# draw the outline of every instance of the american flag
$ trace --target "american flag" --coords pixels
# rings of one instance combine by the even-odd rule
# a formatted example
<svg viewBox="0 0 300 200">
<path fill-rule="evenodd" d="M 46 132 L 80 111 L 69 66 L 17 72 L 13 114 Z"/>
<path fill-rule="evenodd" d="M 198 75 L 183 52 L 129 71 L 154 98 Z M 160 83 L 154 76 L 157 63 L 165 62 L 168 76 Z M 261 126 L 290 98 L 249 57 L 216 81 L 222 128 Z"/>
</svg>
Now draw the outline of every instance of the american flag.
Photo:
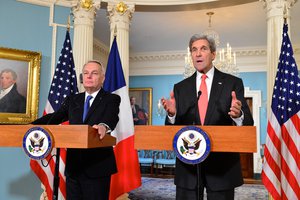
<svg viewBox="0 0 300 200">
<path fill-rule="evenodd" d="M 69 31 L 67 31 L 65 39 L 57 65 L 55 71 L 51 85 L 44 113 L 45 114 L 51 113 L 58 110 L 61 105 L 66 97 L 72 94 L 78 93 L 76 73 L 74 63 L 70 38 Z M 56 153 L 56 149 L 53 149 L 50 155 L 43 161 L 44 163 L 49 162 L 48 166 L 44 167 L 40 161 L 32 160 L 30 162 L 31 169 L 32 169 L 41 181 L 45 187 L 48 199 L 52 199 L 53 193 L 53 184 L 55 164 L 55 157 L 51 156 Z M 59 184 L 58 199 L 66 199 L 66 191 L 64 171 L 65 167 L 66 157 L 66 149 L 60 149 L 59 174 L 60 180 Z"/>
<path fill-rule="evenodd" d="M 276 78 L 275 81 L 271 107 L 271 114 L 268 121 L 266 142 L 264 150 L 264 159 L 262 175 L 262 180 L 273 199 L 277 200 L 281 199 L 298 200 L 300 199 L 300 122 L 300 80 L 296 63 L 293 54 L 292 46 L 288 34 L 288 25 L 284 23 L 283 30 L 283 37 Z"/>
</svg>

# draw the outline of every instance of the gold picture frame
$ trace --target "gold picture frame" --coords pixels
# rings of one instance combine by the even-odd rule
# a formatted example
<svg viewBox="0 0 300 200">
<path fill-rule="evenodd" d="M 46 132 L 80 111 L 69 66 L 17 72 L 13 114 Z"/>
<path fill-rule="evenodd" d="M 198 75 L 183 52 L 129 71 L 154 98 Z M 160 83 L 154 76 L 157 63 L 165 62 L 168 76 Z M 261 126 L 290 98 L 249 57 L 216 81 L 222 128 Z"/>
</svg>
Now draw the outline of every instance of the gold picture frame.
<svg viewBox="0 0 300 200">
<path fill-rule="evenodd" d="M 2 90 L 4 91 L 6 83 L 0 81 L 0 90 L 1 88 L 0 97 L 0 124 L 27 124 L 31 122 L 37 118 L 38 112 L 39 91 L 40 79 L 41 57 L 41 53 L 37 52 L 0 47 L 0 75 L 9 74 L 14 77 L 14 84 L 5 93 L 1 94 Z M 22 103 L 16 103 L 12 106 L 11 102 L 17 102 L 21 97 Z M 22 96 L 17 100 L 13 100 L 11 99 L 16 96 Z M 24 105 L 24 109 L 19 105 Z M 10 92 L 14 92 L 12 96 Z"/>
<path fill-rule="evenodd" d="M 131 102 L 133 97 L 135 98 L 135 101 L 137 106 L 134 107 L 137 108 L 133 112 L 134 124 L 137 125 L 151 125 L 152 123 L 152 88 L 130 88 L 129 90 L 129 94 Z M 135 111 L 136 114 L 134 114 Z"/>
</svg>

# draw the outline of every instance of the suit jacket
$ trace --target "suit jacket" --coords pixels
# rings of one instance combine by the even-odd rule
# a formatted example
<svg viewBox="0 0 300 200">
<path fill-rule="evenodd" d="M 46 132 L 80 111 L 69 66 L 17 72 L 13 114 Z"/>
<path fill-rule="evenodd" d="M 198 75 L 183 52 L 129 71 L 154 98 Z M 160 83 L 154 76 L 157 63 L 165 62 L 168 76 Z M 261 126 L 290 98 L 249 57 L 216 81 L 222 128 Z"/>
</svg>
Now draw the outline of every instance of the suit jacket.
<svg viewBox="0 0 300 200">
<path fill-rule="evenodd" d="M 8 93 L 1 99 L 0 100 L 0 112 L 13 113 L 26 113 L 26 101 L 25 97 L 18 93 L 17 89 L 16 84 L 15 84 L 9 93 Z"/>
<path fill-rule="evenodd" d="M 140 109 L 140 107 L 136 104 L 134 104 L 134 109 L 132 108 L 133 119 L 134 118 L 138 118 L 138 112 Z M 138 125 L 139 123 L 139 119 L 138 121 L 134 121 L 134 125 Z M 135 113 L 134 111 L 135 108 Z"/>
<path fill-rule="evenodd" d="M 118 115 L 121 98 L 117 95 L 111 94 L 101 89 L 95 98 L 88 112 L 84 123 L 82 120 L 85 97 L 85 93 L 81 93 L 67 97 L 66 99 L 58 111 L 51 114 L 46 115 L 39 119 L 33 122 L 33 124 L 59 124 L 62 122 L 69 120 L 69 124 L 87 124 L 91 126 L 101 123 L 105 123 L 113 130 L 117 124 L 119 119 Z M 112 146 L 104 148 L 78 149 L 67 149 L 66 167 L 65 172 L 66 176 L 76 176 L 84 173 L 87 177 L 93 178 L 105 176 L 109 176 L 117 171 L 115 158 Z"/>
<path fill-rule="evenodd" d="M 244 87 L 241 79 L 228 74 L 223 73 L 216 69 L 215 70 L 205 120 L 203 125 L 234 125 L 233 121 L 228 114 L 231 106 L 231 92 L 235 90 L 238 99 L 242 102 L 242 109 L 244 116 L 243 125 L 253 125 L 253 120 L 248 106 L 244 98 Z M 215 191 L 230 189 L 239 186 L 243 184 L 239 153 L 218 153 L 212 152 L 205 161 L 200 164 L 200 175 L 202 183 Z M 198 110 L 196 86 L 196 72 L 192 76 L 174 85 L 174 94 L 176 101 L 176 109 L 177 109 L 175 121 L 175 125 L 187 125 L 196 124 L 200 125 L 200 120 Z M 197 185 L 197 166 L 185 164 L 176 158 L 175 183 L 176 185 L 184 188 L 195 189 Z M 231 133 L 223 133 L 227 135 Z"/>
</svg>

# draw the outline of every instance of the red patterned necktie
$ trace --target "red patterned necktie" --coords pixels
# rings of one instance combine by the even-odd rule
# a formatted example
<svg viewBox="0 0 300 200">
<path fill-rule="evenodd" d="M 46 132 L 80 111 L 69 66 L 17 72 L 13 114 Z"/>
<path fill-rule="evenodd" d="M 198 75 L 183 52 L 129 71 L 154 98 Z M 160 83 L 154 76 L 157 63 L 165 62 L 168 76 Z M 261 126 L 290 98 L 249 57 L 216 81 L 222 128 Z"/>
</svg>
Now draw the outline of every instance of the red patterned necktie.
<svg viewBox="0 0 300 200">
<path fill-rule="evenodd" d="M 207 86 L 205 81 L 207 77 L 204 73 L 201 78 L 201 83 L 200 88 L 201 94 L 199 99 L 198 102 L 199 115 L 200 115 L 201 124 L 204 125 L 204 122 L 207 109 L 208 103 L 208 97 Z"/>
</svg>

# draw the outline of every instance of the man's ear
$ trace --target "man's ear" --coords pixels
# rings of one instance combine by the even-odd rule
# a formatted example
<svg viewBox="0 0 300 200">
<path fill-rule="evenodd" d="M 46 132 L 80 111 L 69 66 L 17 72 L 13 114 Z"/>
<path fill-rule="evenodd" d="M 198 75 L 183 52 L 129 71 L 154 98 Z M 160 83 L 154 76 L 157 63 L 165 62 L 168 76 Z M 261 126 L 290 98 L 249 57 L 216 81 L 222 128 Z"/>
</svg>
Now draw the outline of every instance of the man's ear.
<svg viewBox="0 0 300 200">
<path fill-rule="evenodd" d="M 212 56 L 212 60 L 215 60 L 216 56 L 216 51 L 214 52 L 212 52 L 213 58 Z"/>
<path fill-rule="evenodd" d="M 80 81 L 81 85 L 83 82 L 83 76 L 81 72 L 79 76 Z"/>
</svg>

